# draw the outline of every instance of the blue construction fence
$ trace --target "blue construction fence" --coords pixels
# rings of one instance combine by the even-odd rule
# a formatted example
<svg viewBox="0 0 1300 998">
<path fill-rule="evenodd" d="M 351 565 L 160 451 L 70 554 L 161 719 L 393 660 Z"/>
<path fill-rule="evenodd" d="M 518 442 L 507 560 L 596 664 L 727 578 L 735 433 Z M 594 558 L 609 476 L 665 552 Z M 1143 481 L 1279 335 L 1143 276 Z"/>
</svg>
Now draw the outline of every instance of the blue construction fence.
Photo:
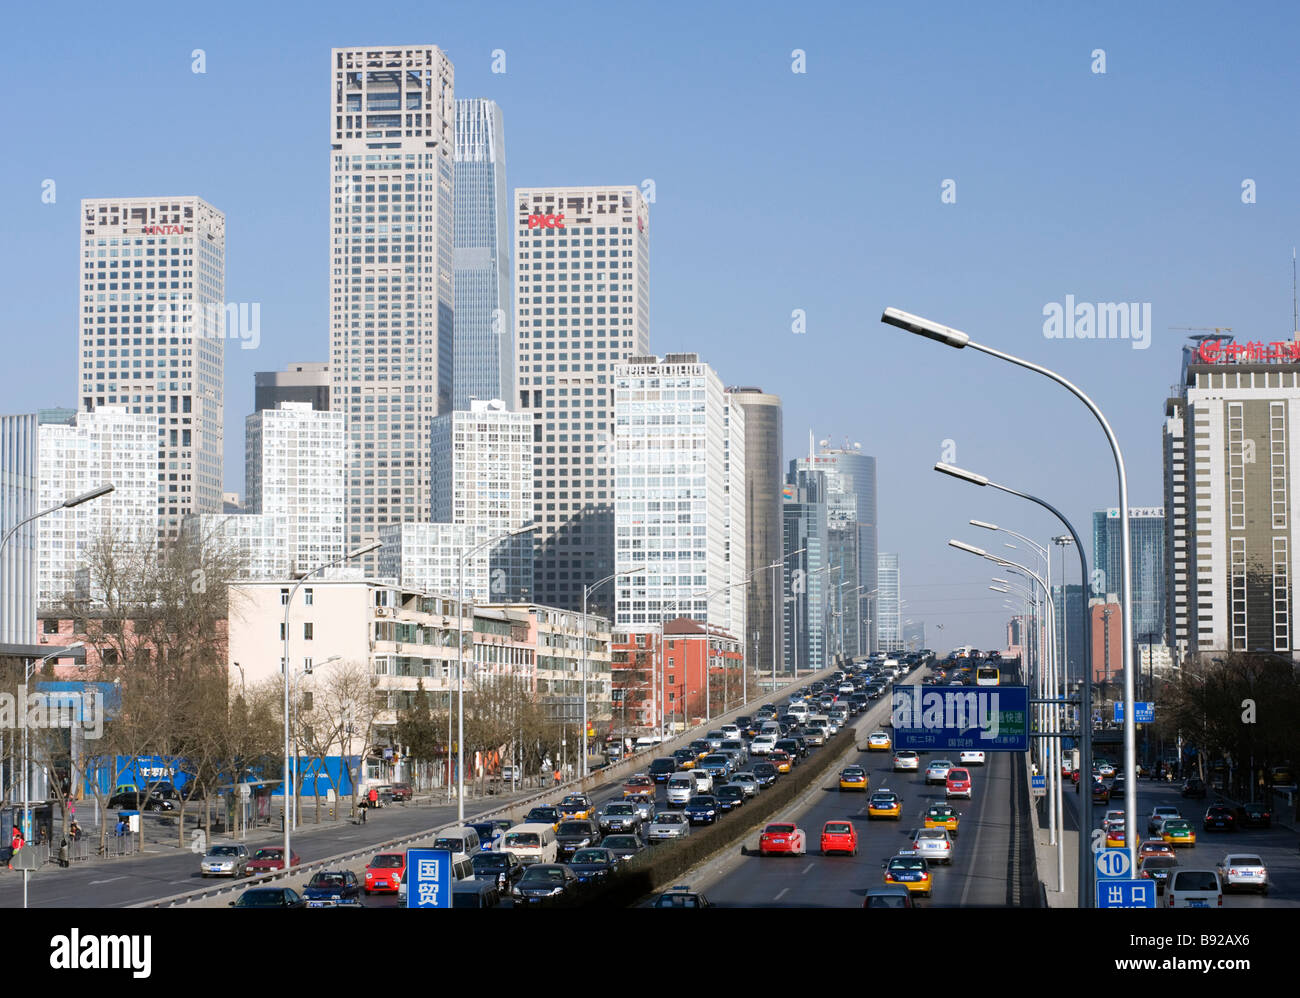
<svg viewBox="0 0 1300 998">
<path fill-rule="evenodd" d="M 193 778 L 192 767 L 186 758 L 155 755 L 131 757 L 120 755 L 113 757 L 88 760 L 85 775 L 85 794 L 111 794 L 115 787 L 129 785 L 141 788 L 160 782 L 169 782 L 183 795 Z M 353 792 L 352 772 L 360 767 L 360 756 L 330 756 L 323 759 L 300 757 L 298 761 L 298 781 L 303 796 L 327 797 L 332 789 L 340 799 L 351 796 Z M 278 767 L 254 767 L 241 771 L 240 782 L 250 784 L 258 795 L 282 796 L 283 774 Z M 229 775 L 219 776 L 214 790 L 219 796 L 228 793 L 234 781 Z"/>
</svg>

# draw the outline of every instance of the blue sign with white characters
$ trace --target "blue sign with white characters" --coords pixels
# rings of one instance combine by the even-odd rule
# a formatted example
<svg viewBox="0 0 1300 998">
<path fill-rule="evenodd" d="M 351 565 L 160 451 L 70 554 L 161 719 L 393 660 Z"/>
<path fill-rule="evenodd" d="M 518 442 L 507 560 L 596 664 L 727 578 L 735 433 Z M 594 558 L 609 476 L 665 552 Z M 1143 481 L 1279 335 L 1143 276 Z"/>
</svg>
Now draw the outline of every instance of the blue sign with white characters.
<svg viewBox="0 0 1300 998">
<path fill-rule="evenodd" d="M 1097 908 L 1156 908 L 1156 885 L 1154 880 L 1097 880 Z"/>
<path fill-rule="evenodd" d="M 1028 688 L 1024 686 L 1000 686 L 995 688 L 894 686 L 891 717 L 895 748 L 930 752 L 941 751 L 975 750 L 1005 752 L 1025 752 L 1029 746 Z"/>
<path fill-rule="evenodd" d="M 408 883 L 407 908 L 451 908 L 451 853 L 447 850 L 423 849 L 408 849 L 407 854 L 407 879 Z"/>
</svg>

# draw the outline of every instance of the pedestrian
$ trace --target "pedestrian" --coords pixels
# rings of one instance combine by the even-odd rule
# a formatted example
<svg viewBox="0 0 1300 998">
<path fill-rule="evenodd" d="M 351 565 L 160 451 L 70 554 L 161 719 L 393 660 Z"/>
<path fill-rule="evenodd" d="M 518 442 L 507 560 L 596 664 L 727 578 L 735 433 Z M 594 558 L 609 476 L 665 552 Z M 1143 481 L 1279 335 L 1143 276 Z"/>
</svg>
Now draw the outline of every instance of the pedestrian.
<svg viewBox="0 0 1300 998">
<path fill-rule="evenodd" d="M 368 794 L 368 804 L 370 808 L 374 808 L 378 807 L 378 793 L 377 788 L 371 787 Z"/>
<path fill-rule="evenodd" d="M 364 824 L 366 823 L 368 810 L 367 801 L 363 800 L 360 805 L 360 823 Z"/>
<path fill-rule="evenodd" d="M 13 870 L 12 862 L 14 857 L 23 847 L 25 843 L 24 837 L 18 825 L 14 824 L 11 842 L 11 854 L 8 869 Z"/>
<path fill-rule="evenodd" d="M 553 776 L 555 784 L 558 786 L 562 783 L 562 775 L 560 769 L 557 767 L 554 771 Z"/>
<path fill-rule="evenodd" d="M 123 818 L 119 817 L 118 821 L 117 821 L 115 833 L 117 837 L 124 837 L 126 830 L 126 824 Z"/>
<path fill-rule="evenodd" d="M 70 838 L 74 841 L 79 840 L 82 834 L 82 831 L 77 821 L 73 819 L 70 824 L 69 831 Z"/>
</svg>

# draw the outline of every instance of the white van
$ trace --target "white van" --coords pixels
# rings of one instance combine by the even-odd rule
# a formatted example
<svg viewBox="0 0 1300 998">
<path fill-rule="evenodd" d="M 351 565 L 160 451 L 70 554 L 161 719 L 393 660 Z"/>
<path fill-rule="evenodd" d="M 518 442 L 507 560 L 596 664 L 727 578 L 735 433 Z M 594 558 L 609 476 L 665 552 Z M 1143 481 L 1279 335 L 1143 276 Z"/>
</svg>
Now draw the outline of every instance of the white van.
<svg viewBox="0 0 1300 998">
<path fill-rule="evenodd" d="M 814 714 L 807 717 L 803 723 L 810 726 L 819 724 L 829 732 L 830 730 L 830 720 L 828 716 L 824 714 Z"/>
<path fill-rule="evenodd" d="M 482 851 L 479 835 L 474 828 L 466 826 L 461 828 L 453 828 L 445 831 L 438 836 L 434 844 L 433 849 L 446 849 L 454 853 L 462 853 L 469 856 Z"/>
<path fill-rule="evenodd" d="M 801 724 L 808 718 L 810 711 L 808 705 L 803 702 L 798 702 L 789 704 L 787 712 Z"/>
<path fill-rule="evenodd" d="M 511 827 L 504 836 L 499 850 L 513 852 L 523 864 L 542 863 L 555 863 L 557 859 L 558 847 L 553 826 L 545 823 L 523 823 Z"/>
<path fill-rule="evenodd" d="M 666 793 L 668 805 L 685 805 L 696 792 L 696 780 L 690 771 L 685 771 L 671 774 L 667 783 Z"/>
</svg>

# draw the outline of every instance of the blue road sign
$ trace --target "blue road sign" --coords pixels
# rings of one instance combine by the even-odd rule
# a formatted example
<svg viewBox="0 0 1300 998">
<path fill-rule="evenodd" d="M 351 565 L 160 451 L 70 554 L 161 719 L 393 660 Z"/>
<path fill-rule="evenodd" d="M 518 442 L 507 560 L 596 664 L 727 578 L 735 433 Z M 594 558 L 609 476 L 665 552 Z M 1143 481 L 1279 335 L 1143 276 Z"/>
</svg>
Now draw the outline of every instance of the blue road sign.
<svg viewBox="0 0 1300 998">
<path fill-rule="evenodd" d="M 1129 853 L 1124 849 L 1106 849 L 1097 853 L 1095 863 L 1098 879 L 1115 880 L 1130 880 L 1132 871 Z"/>
<path fill-rule="evenodd" d="M 1135 723 L 1154 723 L 1154 702 L 1135 702 Z M 1121 723 L 1124 719 L 1124 707 L 1123 702 L 1118 701 L 1114 703 L 1114 722 Z"/>
<path fill-rule="evenodd" d="M 894 731 L 894 749 L 926 751 L 958 751 L 964 749 L 1007 752 L 1025 752 L 1029 746 L 1028 721 L 1028 688 L 1024 686 L 1000 686 L 995 688 L 895 686 L 893 690 L 891 720 Z"/>
<path fill-rule="evenodd" d="M 451 853 L 447 850 L 421 849 L 407 849 L 407 877 L 408 883 L 407 908 L 451 908 Z"/>
<path fill-rule="evenodd" d="M 1156 883 L 1152 880 L 1099 880 L 1096 885 L 1097 891 L 1097 908 L 1156 908 Z"/>
</svg>

